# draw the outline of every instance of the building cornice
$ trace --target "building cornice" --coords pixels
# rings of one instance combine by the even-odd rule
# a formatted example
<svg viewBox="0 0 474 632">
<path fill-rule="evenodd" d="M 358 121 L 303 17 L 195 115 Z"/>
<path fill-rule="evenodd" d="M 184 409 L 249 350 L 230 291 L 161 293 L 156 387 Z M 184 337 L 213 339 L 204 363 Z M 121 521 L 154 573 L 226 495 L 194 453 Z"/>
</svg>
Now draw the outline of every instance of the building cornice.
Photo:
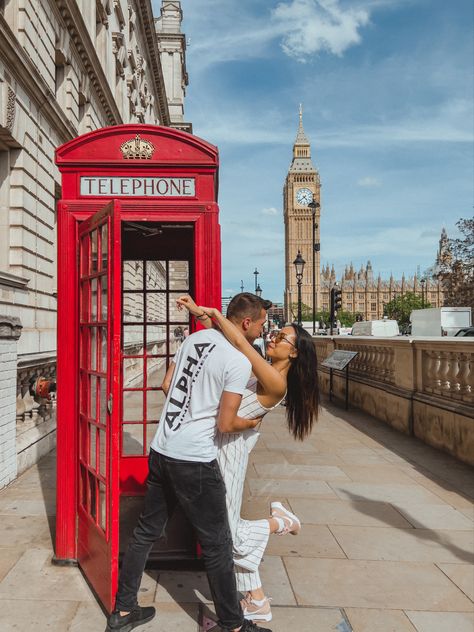
<svg viewBox="0 0 474 632">
<path fill-rule="evenodd" d="M 171 126 L 171 122 L 166 93 L 165 83 L 161 65 L 161 61 L 158 44 L 158 40 L 155 28 L 155 21 L 150 0 L 136 0 L 137 15 L 146 40 L 148 57 L 150 62 L 151 70 L 151 75 L 153 79 L 155 92 L 159 106 L 159 112 L 160 124 L 166 126 Z"/>
<path fill-rule="evenodd" d="M 4 17 L 0 14 L 0 47 L 1 53 L 10 74 L 21 84 L 23 89 L 35 100 L 42 112 L 56 130 L 64 142 L 73 138 L 77 135 L 77 131 L 67 118 L 59 106 L 54 95 L 25 51 L 18 41 Z"/>
<path fill-rule="evenodd" d="M 30 279 L 9 273 L 8 272 L 0 271 L 0 286 L 6 286 L 10 288 L 13 288 L 27 290 L 27 286 L 30 280 Z"/>
<path fill-rule="evenodd" d="M 74 43 L 78 53 L 104 110 L 110 125 L 117 125 L 122 123 L 122 117 L 119 110 L 91 38 L 82 16 L 80 9 L 76 0 L 56 0 L 57 7 L 65 23 L 69 33 Z"/>
</svg>

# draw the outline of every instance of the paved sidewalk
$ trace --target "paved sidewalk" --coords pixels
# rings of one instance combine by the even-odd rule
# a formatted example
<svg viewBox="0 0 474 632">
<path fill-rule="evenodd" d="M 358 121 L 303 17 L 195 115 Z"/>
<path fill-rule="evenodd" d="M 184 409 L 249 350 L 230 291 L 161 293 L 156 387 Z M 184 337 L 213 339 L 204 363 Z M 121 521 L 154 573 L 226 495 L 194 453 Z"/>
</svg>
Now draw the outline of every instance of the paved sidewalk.
<svg viewBox="0 0 474 632">
<path fill-rule="evenodd" d="M 265 590 L 273 597 L 273 620 L 269 626 L 277 632 L 474 632 L 473 604 L 474 596 L 474 480 L 472 469 L 358 412 L 326 407 L 311 438 L 300 444 L 293 441 L 285 430 L 283 407 L 265 419 L 262 436 L 252 456 L 247 479 L 244 515 L 251 518 L 267 516 L 270 498 L 287 502 L 304 523 L 300 536 L 271 537 L 262 572 Z M 51 567 L 55 482 L 55 456 L 48 456 L 0 493 L 0 631 L 104 632 L 105 618 L 78 569 Z M 142 604 L 156 603 L 159 615 L 153 622 L 138 629 L 144 632 L 197 632 L 199 603 L 211 601 L 204 573 L 153 572 L 145 575 L 140 598 Z"/>
</svg>

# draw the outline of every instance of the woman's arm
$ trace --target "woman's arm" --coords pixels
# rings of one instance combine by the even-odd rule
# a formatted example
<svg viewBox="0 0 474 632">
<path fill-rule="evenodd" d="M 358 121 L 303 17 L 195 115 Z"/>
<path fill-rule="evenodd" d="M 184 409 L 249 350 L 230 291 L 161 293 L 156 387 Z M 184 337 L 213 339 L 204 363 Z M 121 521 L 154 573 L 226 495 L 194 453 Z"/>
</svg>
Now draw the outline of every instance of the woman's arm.
<svg viewBox="0 0 474 632">
<path fill-rule="evenodd" d="M 270 365 L 254 348 L 247 340 L 241 331 L 229 320 L 222 315 L 220 311 L 214 308 L 200 307 L 198 308 L 210 316 L 216 323 L 230 343 L 245 355 L 250 361 L 252 366 L 252 370 L 265 394 L 275 398 L 275 402 L 279 401 L 285 394 L 286 390 L 286 382 L 279 372 Z"/>
<path fill-rule="evenodd" d="M 184 307 L 206 328 L 212 328 L 212 320 L 202 309 L 198 307 L 190 295 L 183 295 L 178 298 L 176 302 L 180 311 Z"/>
<path fill-rule="evenodd" d="M 162 383 L 161 387 L 166 396 L 168 393 L 174 373 L 175 368 L 176 366 L 175 362 L 171 361 L 169 366 Z"/>
</svg>

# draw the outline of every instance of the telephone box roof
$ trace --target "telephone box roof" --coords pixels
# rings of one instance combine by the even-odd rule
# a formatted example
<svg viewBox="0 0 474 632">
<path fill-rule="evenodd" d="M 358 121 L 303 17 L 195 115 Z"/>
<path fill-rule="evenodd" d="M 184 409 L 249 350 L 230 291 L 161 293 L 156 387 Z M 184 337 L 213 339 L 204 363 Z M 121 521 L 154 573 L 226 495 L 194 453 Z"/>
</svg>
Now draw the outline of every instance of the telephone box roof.
<svg viewBox="0 0 474 632">
<path fill-rule="evenodd" d="M 74 138 L 56 149 L 56 163 L 59 167 L 76 164 L 100 164 L 136 166 L 177 165 L 191 164 L 205 166 L 216 166 L 218 162 L 218 151 L 217 147 L 198 137 L 183 131 L 168 127 L 142 124 L 127 124 L 101 128 Z M 128 142 L 133 143 L 139 142 L 140 146 L 146 152 L 139 156 L 134 156 L 133 151 L 126 155 L 124 147 Z"/>
</svg>

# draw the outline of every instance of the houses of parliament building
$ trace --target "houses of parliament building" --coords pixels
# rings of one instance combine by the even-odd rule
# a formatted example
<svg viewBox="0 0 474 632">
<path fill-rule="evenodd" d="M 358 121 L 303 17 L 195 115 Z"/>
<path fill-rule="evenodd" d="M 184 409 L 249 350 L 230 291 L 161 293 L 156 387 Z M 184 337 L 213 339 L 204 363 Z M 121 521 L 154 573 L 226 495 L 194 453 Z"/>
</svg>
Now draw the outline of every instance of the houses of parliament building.
<svg viewBox="0 0 474 632">
<path fill-rule="evenodd" d="M 296 316 L 298 292 L 295 270 L 293 262 L 299 251 L 306 263 L 303 274 L 301 289 L 302 304 L 310 308 L 313 304 L 313 256 L 314 258 L 315 296 L 316 311 L 329 311 L 330 303 L 330 290 L 337 283 L 342 291 L 342 310 L 360 315 L 365 320 L 381 319 L 384 314 L 384 305 L 395 298 L 409 292 L 417 294 L 433 307 L 443 306 L 443 292 L 440 284 L 432 279 L 424 279 L 419 276 L 384 279 L 379 274 L 375 275 L 370 261 L 356 271 L 351 263 L 347 265 L 341 277 L 337 278 L 334 266 L 321 268 L 320 253 L 320 177 L 311 157 L 311 146 L 303 128 L 302 111 L 300 106 L 299 125 L 293 148 L 293 158 L 284 185 L 283 200 L 285 231 L 285 285 L 284 308 L 287 322 L 294 321 Z M 437 260 L 438 264 L 448 246 L 448 238 L 444 228 L 440 239 Z M 313 225 L 315 247 L 313 252 Z"/>
</svg>

